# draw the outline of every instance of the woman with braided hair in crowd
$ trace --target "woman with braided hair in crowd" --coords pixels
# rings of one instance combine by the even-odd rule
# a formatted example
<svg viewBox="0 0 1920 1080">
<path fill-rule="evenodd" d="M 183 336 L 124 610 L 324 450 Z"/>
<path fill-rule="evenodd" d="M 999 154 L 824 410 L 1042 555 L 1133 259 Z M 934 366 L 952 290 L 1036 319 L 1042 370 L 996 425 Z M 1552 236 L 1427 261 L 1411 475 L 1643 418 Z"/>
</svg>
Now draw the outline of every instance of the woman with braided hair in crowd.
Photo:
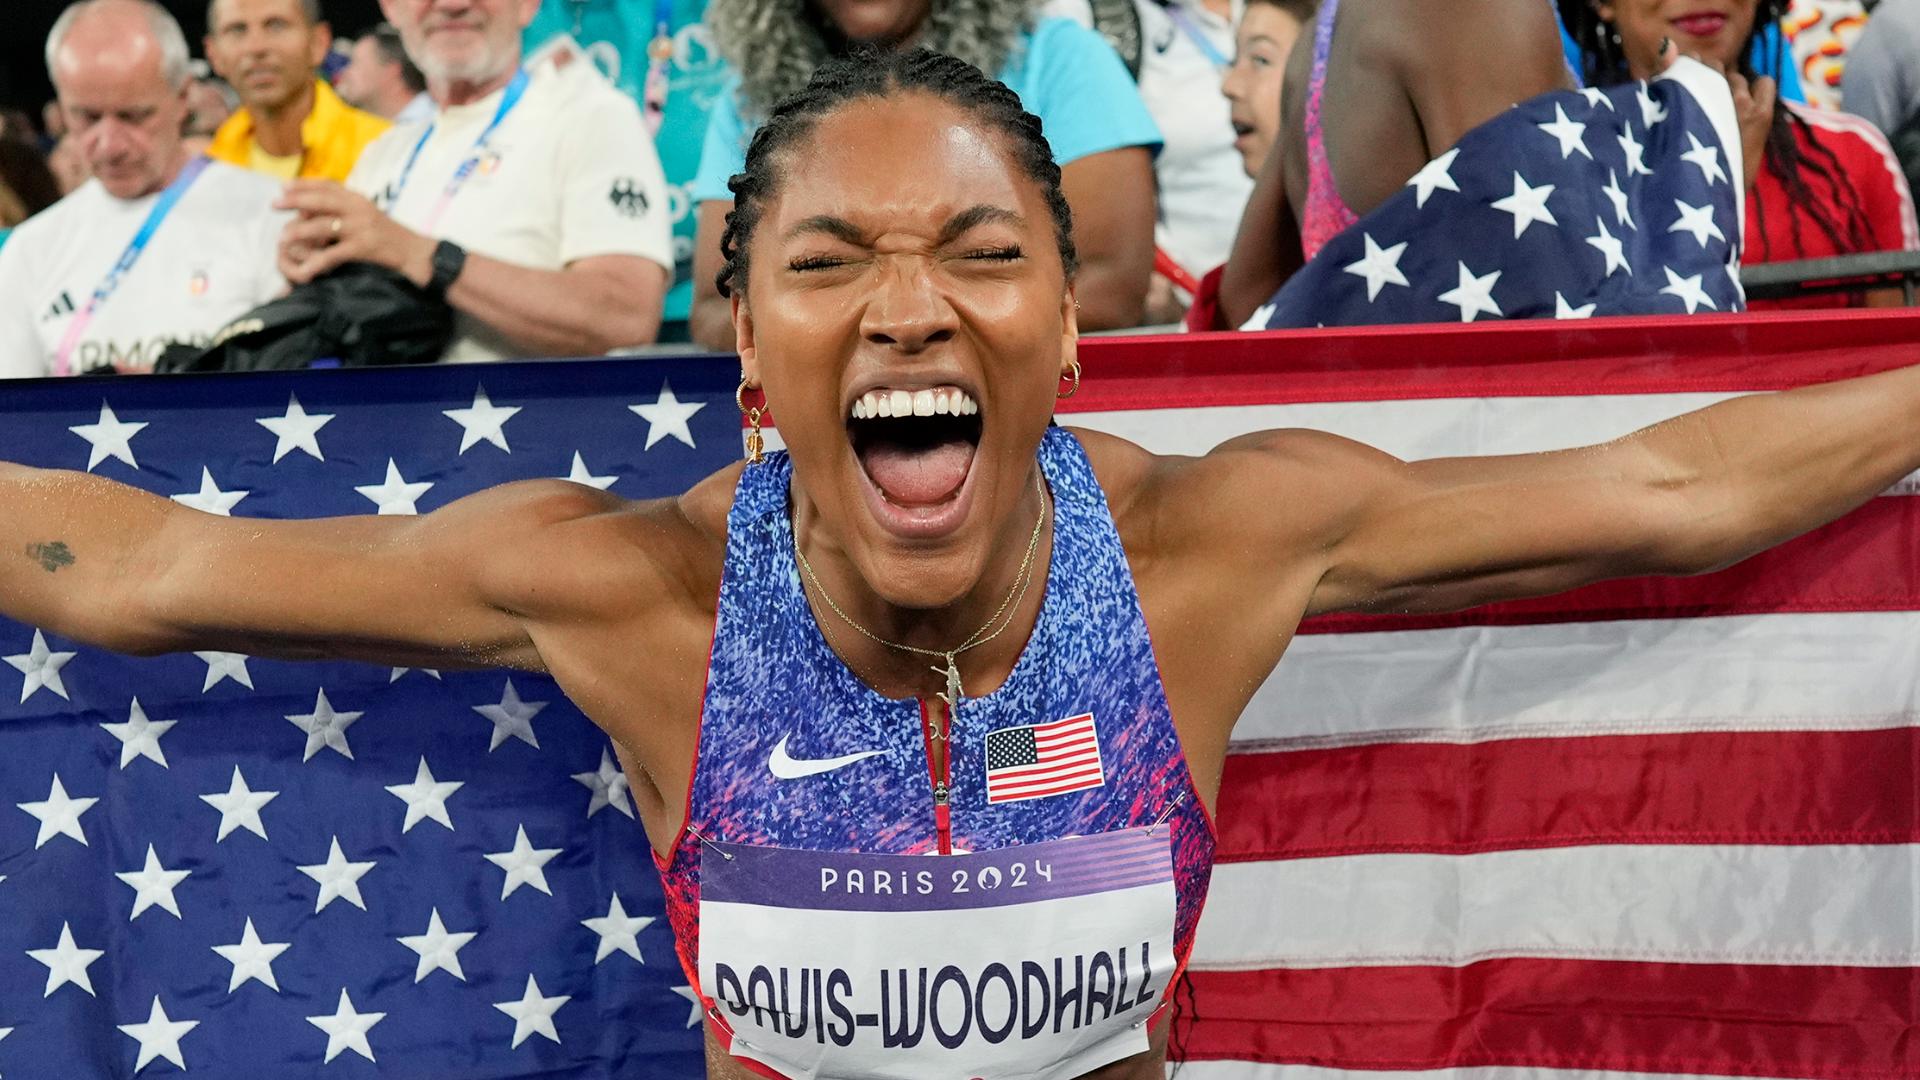
<svg viewBox="0 0 1920 1080">
<path fill-rule="evenodd" d="M 1079 386 L 1076 253 L 1070 207 L 1040 123 L 1009 89 L 954 58 L 914 49 L 833 61 L 768 114 L 732 183 L 721 276 L 741 354 L 740 405 L 757 436 L 764 405 L 777 409 L 786 451 L 753 454 L 674 498 L 634 501 L 568 481 L 525 481 L 477 493 L 423 516 L 276 520 L 219 517 L 88 474 L 0 465 L 0 614 L 85 642 L 141 654 L 192 650 L 546 672 L 613 740 L 663 879 L 679 955 L 707 1014 L 707 1076 L 1156 1080 L 1216 848 L 1211 818 L 1233 725 L 1309 614 L 1347 610 L 1438 611 L 1564 590 L 1609 577 L 1707 572 L 1834 519 L 1920 466 L 1920 367 L 1718 404 L 1596 447 L 1551 453 L 1409 462 L 1312 430 L 1254 432 L 1197 457 L 1159 457 L 1119 437 L 1052 425 L 1053 402 Z"/>
<path fill-rule="evenodd" d="M 1074 215 L 1084 291 L 1080 325 L 1090 330 L 1132 327 L 1142 319 L 1154 258 L 1155 188 L 1153 157 L 1162 139 L 1122 61 L 1104 38 L 1072 20 L 1036 14 L 1036 0 L 712 0 L 705 19 L 732 75 L 714 103 L 691 197 L 698 215 L 690 328 L 693 339 L 712 348 L 732 350 L 736 345 L 726 300 L 712 285 L 720 265 L 719 238 L 733 202 L 726 181 L 742 169 L 748 141 L 776 102 L 801 90 L 819 64 L 861 46 L 888 51 L 918 45 L 964 60 L 1013 88 L 1025 109 L 1041 117 Z"/>
<path fill-rule="evenodd" d="M 1728 71 L 1741 121 L 1747 189 L 1743 262 L 1753 264 L 1875 252 L 1920 249 L 1920 229 L 1904 174 L 1884 136 L 1864 119 L 1778 99 L 1772 79 L 1756 75 L 1755 54 L 1780 51 L 1782 35 L 1764 33 L 1784 15 L 1788 0 L 1556 0 L 1569 32 L 1582 49 L 1585 83 L 1599 87 L 1647 77 L 1667 67 L 1661 55 L 1664 43 Z M 1750 303 L 1755 310 L 1786 307 L 1897 306 L 1903 301 L 1899 288 Z M 1778 70 L 1778 55 L 1764 58 L 1766 70 Z"/>
</svg>

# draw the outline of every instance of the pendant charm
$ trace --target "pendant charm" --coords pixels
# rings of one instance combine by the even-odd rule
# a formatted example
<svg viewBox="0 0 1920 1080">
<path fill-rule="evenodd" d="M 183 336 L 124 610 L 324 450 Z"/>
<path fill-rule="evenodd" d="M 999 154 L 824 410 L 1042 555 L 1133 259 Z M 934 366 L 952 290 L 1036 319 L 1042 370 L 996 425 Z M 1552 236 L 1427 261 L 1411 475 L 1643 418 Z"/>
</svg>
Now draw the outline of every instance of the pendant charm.
<svg viewBox="0 0 1920 1080">
<path fill-rule="evenodd" d="M 946 691 L 937 695 L 945 704 L 947 715 L 946 722 L 943 726 L 943 739 L 945 731 L 949 731 L 961 702 L 963 694 L 961 679 L 954 654 L 947 654 L 945 667 L 935 666 L 931 669 L 942 674 L 946 680 Z"/>
</svg>

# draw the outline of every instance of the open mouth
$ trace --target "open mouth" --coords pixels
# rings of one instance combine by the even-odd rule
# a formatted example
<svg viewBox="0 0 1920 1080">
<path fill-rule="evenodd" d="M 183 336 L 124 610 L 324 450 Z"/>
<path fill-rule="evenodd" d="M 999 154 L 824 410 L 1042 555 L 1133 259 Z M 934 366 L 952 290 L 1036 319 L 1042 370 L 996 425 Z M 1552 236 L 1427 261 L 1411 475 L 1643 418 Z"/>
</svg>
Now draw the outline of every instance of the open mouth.
<svg viewBox="0 0 1920 1080">
<path fill-rule="evenodd" d="M 1254 133 L 1256 128 L 1251 124 L 1235 120 L 1231 124 L 1236 137 L 1244 137 Z"/>
<path fill-rule="evenodd" d="M 847 422 L 850 442 L 876 502 L 874 509 L 885 525 L 904 534 L 930 535 L 947 531 L 965 511 L 961 504 L 984 428 L 978 404 L 968 393 L 950 385 L 912 390 L 880 387 L 866 392 L 853 402 Z"/>
</svg>

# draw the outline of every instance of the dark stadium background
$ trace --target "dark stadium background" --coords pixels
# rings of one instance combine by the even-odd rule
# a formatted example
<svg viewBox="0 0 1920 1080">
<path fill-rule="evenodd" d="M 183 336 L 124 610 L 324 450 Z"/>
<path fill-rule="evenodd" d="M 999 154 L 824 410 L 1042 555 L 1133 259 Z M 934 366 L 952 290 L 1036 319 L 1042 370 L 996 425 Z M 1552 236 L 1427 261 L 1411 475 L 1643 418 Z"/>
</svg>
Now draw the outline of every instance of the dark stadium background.
<svg viewBox="0 0 1920 1080">
<path fill-rule="evenodd" d="M 38 122 L 40 106 L 53 95 L 44 70 L 43 49 L 47 32 L 67 0 L 0 0 L 0 61 L 0 106 L 24 109 Z M 377 0 L 324 0 L 323 6 L 337 34 L 356 35 L 380 19 Z M 195 56 L 200 56 L 206 6 L 205 0 L 161 0 L 180 20 Z"/>
</svg>

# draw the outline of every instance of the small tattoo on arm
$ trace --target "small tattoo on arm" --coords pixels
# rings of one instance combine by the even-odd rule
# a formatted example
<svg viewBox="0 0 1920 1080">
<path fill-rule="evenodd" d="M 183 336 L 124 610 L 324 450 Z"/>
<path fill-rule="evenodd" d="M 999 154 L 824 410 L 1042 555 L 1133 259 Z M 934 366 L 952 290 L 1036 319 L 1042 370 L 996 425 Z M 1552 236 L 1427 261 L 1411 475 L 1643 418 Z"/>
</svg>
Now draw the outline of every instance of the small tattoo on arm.
<svg viewBox="0 0 1920 1080">
<path fill-rule="evenodd" d="M 36 560 L 49 574 L 61 568 L 75 564 L 75 557 L 63 540 L 44 543 L 34 543 L 27 545 L 25 551 L 28 556 Z"/>
</svg>

